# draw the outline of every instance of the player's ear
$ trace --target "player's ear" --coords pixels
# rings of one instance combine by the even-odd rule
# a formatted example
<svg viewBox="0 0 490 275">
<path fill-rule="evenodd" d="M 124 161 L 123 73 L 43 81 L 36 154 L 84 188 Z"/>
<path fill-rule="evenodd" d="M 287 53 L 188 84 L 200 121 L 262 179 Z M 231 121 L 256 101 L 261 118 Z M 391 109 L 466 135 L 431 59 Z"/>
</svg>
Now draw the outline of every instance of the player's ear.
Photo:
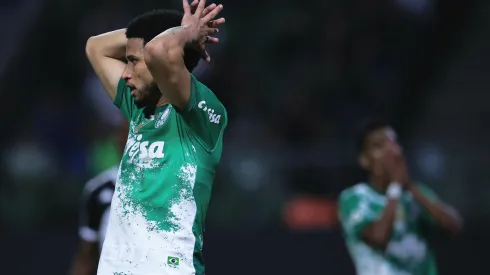
<svg viewBox="0 0 490 275">
<path fill-rule="evenodd" d="M 369 160 L 365 155 L 364 153 L 361 153 L 358 158 L 359 165 L 364 169 L 368 169 L 369 167 Z"/>
</svg>

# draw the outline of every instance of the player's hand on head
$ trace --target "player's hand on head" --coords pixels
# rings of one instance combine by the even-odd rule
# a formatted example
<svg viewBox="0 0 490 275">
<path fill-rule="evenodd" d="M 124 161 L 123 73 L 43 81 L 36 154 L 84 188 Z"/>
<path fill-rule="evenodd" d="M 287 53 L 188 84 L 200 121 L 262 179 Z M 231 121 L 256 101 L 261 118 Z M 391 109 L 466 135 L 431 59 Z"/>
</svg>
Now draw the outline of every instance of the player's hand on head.
<svg viewBox="0 0 490 275">
<path fill-rule="evenodd" d="M 225 18 L 221 18 L 214 20 L 224 7 L 220 4 L 221 5 L 212 4 L 207 7 L 205 7 L 206 0 L 194 0 L 190 5 L 188 0 L 183 0 L 183 4 L 184 14 L 181 24 L 182 26 L 186 26 L 189 30 L 193 42 L 197 41 L 201 42 L 205 40 L 210 40 L 206 37 L 214 34 L 218 32 L 218 28 L 217 27 L 225 22 Z M 212 41 L 217 41 L 213 39 Z"/>
<path fill-rule="evenodd" d="M 188 28 L 192 38 L 192 43 L 196 49 L 200 51 L 204 59 L 209 62 L 210 61 L 210 57 L 206 50 L 206 44 L 214 44 L 219 42 L 218 38 L 210 36 L 219 32 L 218 26 L 226 22 L 224 18 L 215 19 L 223 8 L 223 6 L 214 4 L 205 7 L 205 0 L 194 0 L 190 5 L 188 0 L 183 0 L 184 16 L 182 20 L 181 25 Z"/>
</svg>

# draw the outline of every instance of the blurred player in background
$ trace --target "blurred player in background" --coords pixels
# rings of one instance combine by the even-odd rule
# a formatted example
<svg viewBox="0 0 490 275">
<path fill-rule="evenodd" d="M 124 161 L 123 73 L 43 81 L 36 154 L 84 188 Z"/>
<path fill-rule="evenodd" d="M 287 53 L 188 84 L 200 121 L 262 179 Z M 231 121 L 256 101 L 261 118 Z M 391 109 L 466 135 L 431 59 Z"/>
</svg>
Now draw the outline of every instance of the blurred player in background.
<svg viewBox="0 0 490 275">
<path fill-rule="evenodd" d="M 110 206 L 115 187 L 118 170 L 118 166 L 116 165 L 97 175 L 86 183 L 83 192 L 82 204 L 80 208 L 80 221 L 78 230 L 79 236 L 79 242 L 74 261 L 71 267 L 70 275 L 92 275 L 96 273 L 99 258 L 106 232 L 110 211 Z M 115 134 L 121 153 L 125 146 L 128 128 L 126 122 Z"/>
<path fill-rule="evenodd" d="M 83 204 L 81 210 L 81 222 L 79 226 L 79 237 L 80 239 L 78 248 L 72 268 L 71 275 L 91 275 L 95 274 L 100 253 L 105 236 L 110 210 L 110 206 L 115 187 L 118 169 L 118 165 L 110 169 L 105 171 L 87 182 L 83 192 Z"/>
<path fill-rule="evenodd" d="M 217 43 L 219 39 L 209 36 L 217 32 L 217 26 L 225 22 L 224 18 L 214 20 L 223 7 L 215 4 L 205 7 L 205 0 L 195 1 L 189 5 L 188 0 L 183 0 L 184 14 L 176 11 L 160 10 L 149 12 L 137 17 L 130 22 L 127 28 L 92 37 L 87 41 L 86 50 L 88 58 L 105 89 L 130 124 L 127 144 L 122 158 L 111 207 L 111 213 L 98 267 L 98 274 L 104 275 L 123 274 L 176 274 L 181 275 L 204 274 L 204 264 L 202 254 L 204 223 L 215 174 L 222 153 L 222 136 L 227 123 L 227 116 L 225 108 L 213 93 L 190 73 L 201 58 L 211 61 L 206 49 L 207 43 Z"/>
<path fill-rule="evenodd" d="M 371 121 L 363 130 L 359 139 L 360 153 L 359 159 L 361 166 L 369 172 L 368 182 L 358 184 L 343 191 L 340 196 L 339 207 L 341 223 L 344 231 L 348 249 L 352 257 L 358 275 L 437 275 L 437 269 L 435 259 L 427 243 L 427 232 L 435 227 L 442 229 L 451 233 L 458 233 L 462 227 L 461 220 L 455 210 L 443 203 L 432 190 L 426 186 L 412 181 L 408 173 L 401 147 L 397 141 L 396 133 L 388 124 L 378 121 Z"/>
</svg>

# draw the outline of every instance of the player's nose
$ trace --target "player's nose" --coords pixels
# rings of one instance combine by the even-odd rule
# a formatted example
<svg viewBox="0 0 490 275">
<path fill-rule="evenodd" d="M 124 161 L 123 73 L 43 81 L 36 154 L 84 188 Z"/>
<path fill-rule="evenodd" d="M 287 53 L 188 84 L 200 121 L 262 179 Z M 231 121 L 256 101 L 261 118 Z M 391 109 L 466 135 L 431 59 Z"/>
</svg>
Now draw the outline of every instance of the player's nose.
<svg viewBox="0 0 490 275">
<path fill-rule="evenodd" d="M 127 80 L 131 79 L 131 74 L 124 72 L 122 76 L 122 77 L 125 81 L 129 81 Z"/>
<path fill-rule="evenodd" d="M 127 81 L 132 78 L 132 75 L 130 71 L 126 68 L 123 72 L 122 77 L 125 81 Z"/>
</svg>

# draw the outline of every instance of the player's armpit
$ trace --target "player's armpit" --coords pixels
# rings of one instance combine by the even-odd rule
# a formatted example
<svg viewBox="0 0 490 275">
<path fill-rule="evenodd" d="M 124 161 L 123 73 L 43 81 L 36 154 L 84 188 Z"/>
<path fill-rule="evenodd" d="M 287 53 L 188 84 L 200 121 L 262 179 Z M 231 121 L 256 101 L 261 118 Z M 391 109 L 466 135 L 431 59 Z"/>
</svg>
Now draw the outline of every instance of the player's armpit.
<svg viewBox="0 0 490 275">
<path fill-rule="evenodd" d="M 125 34 L 125 30 L 123 29 L 88 38 L 86 45 L 86 54 L 94 70 L 107 93 L 113 101 L 116 96 L 117 90 L 117 86 L 125 67 L 124 59 L 125 57 L 125 49 L 127 40 Z"/>
<path fill-rule="evenodd" d="M 188 102 L 182 109 L 178 110 L 179 115 L 182 117 L 189 129 L 190 133 L 198 138 L 207 151 L 213 151 L 222 136 L 227 124 L 227 113 L 225 108 L 213 92 L 203 84 L 196 79 L 193 75 L 190 75 L 190 93 Z"/>
</svg>

